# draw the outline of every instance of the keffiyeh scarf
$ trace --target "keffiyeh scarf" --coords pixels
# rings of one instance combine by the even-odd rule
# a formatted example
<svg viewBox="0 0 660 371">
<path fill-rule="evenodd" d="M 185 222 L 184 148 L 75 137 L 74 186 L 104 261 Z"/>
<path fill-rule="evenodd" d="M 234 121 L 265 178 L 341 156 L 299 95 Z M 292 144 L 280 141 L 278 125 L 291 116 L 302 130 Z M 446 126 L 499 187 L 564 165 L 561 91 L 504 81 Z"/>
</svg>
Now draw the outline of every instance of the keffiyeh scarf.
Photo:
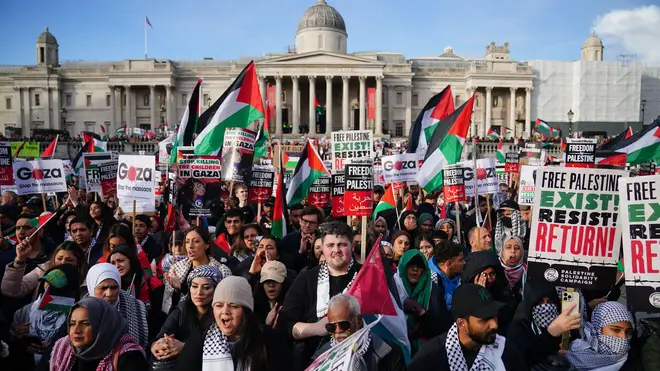
<svg viewBox="0 0 660 371">
<path fill-rule="evenodd" d="M 227 338 L 220 330 L 216 323 L 214 322 L 207 332 L 205 338 L 203 348 L 202 367 L 202 371 L 234 371 L 234 365 L 232 357 L 232 348 Z"/>
<path fill-rule="evenodd" d="M 322 262 L 319 267 L 317 290 L 316 313 L 319 319 L 323 318 L 327 313 L 328 305 L 330 298 L 330 283 L 329 272 L 327 262 Z M 351 286 L 357 274 L 356 271 L 348 284 L 342 293 L 346 293 Z M 349 273 L 354 264 L 354 260 L 351 258 L 348 269 Z"/>
<path fill-rule="evenodd" d="M 546 328 L 560 315 L 557 304 L 553 303 L 546 303 L 537 305 L 532 308 L 532 319 L 535 324 L 542 328 Z"/>
<path fill-rule="evenodd" d="M 527 228 L 527 224 L 522 218 L 519 210 L 513 210 L 511 218 L 512 228 L 507 228 L 503 223 L 499 212 L 497 216 L 497 221 L 495 231 L 494 245 L 497 253 L 500 254 L 501 251 L 504 244 L 504 239 L 510 236 L 514 236 L 518 237 L 522 239 L 526 236 Z"/>
<path fill-rule="evenodd" d="M 173 264 L 170 269 L 169 275 L 173 275 L 179 279 L 182 283 L 187 281 L 187 277 L 192 270 L 192 261 L 186 257 L 186 258 Z M 168 314 L 172 306 L 172 299 L 175 289 L 170 285 L 168 280 L 164 280 L 165 287 L 162 308 L 162 312 Z M 231 270 L 225 265 L 220 263 L 212 257 L 209 257 L 209 263 L 206 265 L 215 267 L 219 269 L 222 275 L 220 281 L 224 278 L 232 275 Z"/>
<path fill-rule="evenodd" d="M 450 371 L 505 371 L 506 369 L 502 360 L 502 356 L 505 346 L 506 339 L 502 336 L 496 335 L 496 339 L 494 343 L 489 345 L 482 345 L 480 350 L 471 368 L 468 368 L 467 363 L 463 354 L 458 334 L 458 328 L 455 322 L 448 332 L 445 345 Z"/>
<path fill-rule="evenodd" d="M 182 255 L 174 256 L 170 253 L 169 253 L 167 254 L 166 254 L 162 261 L 162 267 L 163 273 L 168 273 L 171 268 L 174 264 L 187 258 L 185 255 Z"/>
<path fill-rule="evenodd" d="M 123 290 L 119 290 L 119 298 L 118 309 L 122 316 L 126 320 L 128 327 L 128 333 L 134 341 L 145 349 L 146 349 L 149 341 L 147 317 L 147 312 L 144 304 L 132 296 L 127 295 Z"/>
<path fill-rule="evenodd" d="M 369 371 L 368 366 L 364 357 L 370 346 L 372 338 L 371 332 L 367 332 L 362 343 L 359 348 L 355 352 L 352 362 L 352 371 Z M 331 337 L 330 342 L 331 348 L 336 346 L 338 344 L 334 338 L 335 337 Z"/>
</svg>

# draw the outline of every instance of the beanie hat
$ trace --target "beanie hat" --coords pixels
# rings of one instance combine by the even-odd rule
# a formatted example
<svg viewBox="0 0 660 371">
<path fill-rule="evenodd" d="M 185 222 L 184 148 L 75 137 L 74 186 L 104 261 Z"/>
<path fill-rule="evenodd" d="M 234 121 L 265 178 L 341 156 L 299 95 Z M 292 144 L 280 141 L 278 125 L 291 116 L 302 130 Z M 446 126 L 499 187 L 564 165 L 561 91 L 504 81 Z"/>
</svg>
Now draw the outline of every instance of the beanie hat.
<svg viewBox="0 0 660 371">
<path fill-rule="evenodd" d="M 213 305 L 219 302 L 225 302 L 238 304 L 253 311 L 254 309 L 254 301 L 251 288 L 248 282 L 244 277 L 234 276 L 230 276 L 222 279 L 215 290 L 213 298 Z"/>
</svg>

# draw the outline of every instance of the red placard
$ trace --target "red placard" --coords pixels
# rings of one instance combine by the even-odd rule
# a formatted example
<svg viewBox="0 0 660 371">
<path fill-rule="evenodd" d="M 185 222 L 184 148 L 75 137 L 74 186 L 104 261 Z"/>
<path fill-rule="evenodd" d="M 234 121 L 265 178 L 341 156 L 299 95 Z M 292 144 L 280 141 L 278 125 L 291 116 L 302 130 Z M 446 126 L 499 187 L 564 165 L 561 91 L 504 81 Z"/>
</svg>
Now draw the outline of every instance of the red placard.
<svg viewBox="0 0 660 371">
<path fill-rule="evenodd" d="M 248 191 L 248 203 L 263 203 L 270 199 L 272 192 L 272 188 L 259 188 L 251 187 Z"/>
<path fill-rule="evenodd" d="M 248 195 L 248 202 L 253 203 L 262 203 L 267 201 L 271 196 L 273 191 L 275 175 L 274 169 L 263 169 L 255 166 L 252 170 L 249 186 Z"/>
<path fill-rule="evenodd" d="M 374 88 L 368 88 L 367 91 L 367 119 L 375 119 L 376 115 L 376 89 Z"/>
<path fill-rule="evenodd" d="M 331 185 L 332 211 L 331 213 L 333 217 L 341 217 L 345 216 L 344 209 L 344 194 L 345 180 L 343 172 L 342 174 L 331 174 Z"/>
<path fill-rule="evenodd" d="M 13 171 L 12 162 L 11 143 L 7 142 L 2 142 L 0 145 L 0 185 L 9 186 L 14 185 Z"/>
<path fill-rule="evenodd" d="M 344 212 L 346 216 L 371 216 L 373 207 L 373 165 L 356 164 L 352 165 L 346 164 L 345 169 Z"/>
<path fill-rule="evenodd" d="M 276 87 L 274 86 L 268 86 L 267 89 L 267 100 L 268 102 L 267 109 L 269 109 L 269 117 L 272 118 L 274 117 L 275 104 L 276 100 Z"/>
<path fill-rule="evenodd" d="M 443 197 L 446 202 L 460 202 L 465 201 L 466 197 L 465 193 L 464 174 L 464 168 L 454 165 L 448 165 L 443 170 Z"/>
</svg>

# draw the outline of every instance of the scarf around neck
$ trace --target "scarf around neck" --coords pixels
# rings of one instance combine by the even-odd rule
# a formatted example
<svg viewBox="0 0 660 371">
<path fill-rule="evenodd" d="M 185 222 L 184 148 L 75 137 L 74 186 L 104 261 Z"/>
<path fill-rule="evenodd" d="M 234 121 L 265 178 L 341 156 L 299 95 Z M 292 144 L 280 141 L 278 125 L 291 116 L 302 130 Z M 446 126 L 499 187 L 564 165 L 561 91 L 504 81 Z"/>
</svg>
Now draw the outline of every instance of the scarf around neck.
<svg viewBox="0 0 660 371">
<path fill-rule="evenodd" d="M 327 314 L 328 305 L 330 298 L 330 276 L 327 264 L 327 262 L 322 262 L 319 266 L 316 303 L 316 313 L 319 320 Z M 350 281 L 342 293 L 346 293 L 351 286 L 357 274 L 355 271 Z M 349 273 L 354 264 L 352 257 L 347 270 Z"/>
<path fill-rule="evenodd" d="M 506 339 L 500 335 L 496 335 L 496 341 L 492 344 L 486 345 L 482 345 L 472 367 L 468 368 L 461 346 L 458 334 L 458 328 L 455 322 L 448 332 L 445 344 L 445 348 L 449 365 L 450 371 L 505 371 L 506 369 L 502 360 L 502 355 L 505 347 Z"/>
<path fill-rule="evenodd" d="M 232 357 L 232 348 L 227 338 L 220 330 L 215 320 L 205 335 L 202 356 L 202 371 L 234 371 L 234 365 Z"/>
</svg>

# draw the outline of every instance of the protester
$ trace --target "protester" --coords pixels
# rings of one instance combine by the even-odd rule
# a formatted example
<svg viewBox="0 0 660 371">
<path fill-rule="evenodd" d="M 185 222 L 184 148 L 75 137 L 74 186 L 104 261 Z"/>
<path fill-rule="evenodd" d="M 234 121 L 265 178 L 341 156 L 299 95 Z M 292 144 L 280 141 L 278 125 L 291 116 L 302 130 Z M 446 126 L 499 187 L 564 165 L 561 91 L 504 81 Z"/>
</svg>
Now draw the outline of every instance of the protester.
<svg viewBox="0 0 660 371">
<path fill-rule="evenodd" d="M 147 256 L 149 262 L 150 262 L 158 258 L 162 255 L 162 245 L 159 245 L 149 232 L 151 225 L 151 221 L 150 217 L 144 214 L 138 214 L 133 222 L 134 226 L 134 235 L 136 241 Z"/>
<path fill-rule="evenodd" d="M 141 267 L 147 275 L 152 275 L 153 273 L 147 255 L 136 242 L 130 228 L 122 223 L 118 223 L 110 228 L 109 232 L 103 247 L 103 256 L 98 259 L 98 262 L 108 262 L 108 258 L 114 248 L 121 245 L 125 245 L 134 250 L 137 255 Z"/>
<path fill-rule="evenodd" d="M 450 318 L 453 294 L 461 282 L 461 274 L 465 266 L 465 261 L 463 258 L 461 246 L 452 242 L 443 242 L 437 246 L 435 255 L 429 262 L 429 266 L 432 272 L 431 277 L 432 281 L 438 285 L 438 299 L 442 313 L 441 318 Z M 448 322 L 441 325 L 448 328 Z"/>
<path fill-rule="evenodd" d="M 473 227 L 469 232 L 468 236 L 468 240 L 471 249 L 466 256 L 466 260 L 469 260 L 469 256 L 474 252 L 490 250 L 491 248 L 492 239 L 490 234 L 486 228 L 482 227 Z"/>
<path fill-rule="evenodd" d="M 495 228 L 495 234 L 494 238 L 495 246 L 495 250 L 499 253 L 504 244 L 504 240 L 508 237 L 513 236 L 517 237 L 521 239 L 526 236 L 527 228 L 526 222 L 522 218 L 519 209 L 519 205 L 514 201 L 508 200 L 503 202 L 497 212 L 497 222 Z"/>
<path fill-rule="evenodd" d="M 444 231 L 447 235 L 447 239 L 451 240 L 458 243 L 458 235 L 455 224 L 455 220 L 446 218 L 440 220 L 436 223 L 435 228 L 437 230 Z"/>
<path fill-rule="evenodd" d="M 418 226 L 418 219 L 415 214 L 414 210 L 407 210 L 400 214 L 399 220 L 400 226 L 400 230 L 406 232 L 410 235 L 411 239 L 410 243 L 414 243 L 413 239 L 417 237 L 420 232 Z"/>
<path fill-rule="evenodd" d="M 309 206 L 303 209 L 300 219 L 300 230 L 289 233 L 282 239 L 282 245 L 284 248 L 282 252 L 282 261 L 287 267 L 298 271 L 306 265 L 306 260 L 309 256 L 309 252 L 313 247 L 314 240 L 318 237 L 317 231 L 324 218 L 323 213 L 317 208 L 313 206 Z"/>
<path fill-rule="evenodd" d="M 411 235 L 405 231 L 401 230 L 393 233 L 391 240 L 394 252 L 392 260 L 393 265 L 396 266 L 399 264 L 401 258 L 411 247 Z"/>
<path fill-rule="evenodd" d="M 121 276 L 121 289 L 141 301 L 150 313 L 150 319 L 153 315 L 157 315 L 161 310 L 164 288 L 162 281 L 145 273 L 141 266 L 134 249 L 126 245 L 120 245 L 115 247 L 108 258 L 108 261 L 117 268 Z"/>
<path fill-rule="evenodd" d="M 169 250 L 161 259 L 158 266 L 158 278 L 164 281 L 164 275 L 168 274 L 173 264 L 178 262 L 187 258 L 187 254 L 183 243 L 184 235 L 182 232 L 178 231 L 174 233 L 174 241 L 168 241 Z"/>
<path fill-rule="evenodd" d="M 243 213 L 237 209 L 230 209 L 225 211 L 224 220 L 224 232 L 220 233 L 214 243 L 223 251 L 228 254 L 229 254 L 232 244 L 240 238 L 239 234 L 244 224 Z"/>
<path fill-rule="evenodd" d="M 94 201 L 88 205 L 87 215 L 78 215 L 78 217 L 83 218 L 89 217 L 94 222 L 92 230 L 93 234 L 89 245 L 94 248 L 101 244 L 107 237 L 109 230 L 116 222 L 112 214 L 112 210 L 103 202 L 99 201 Z"/>
<path fill-rule="evenodd" d="M 384 240 L 388 240 L 389 232 L 387 222 L 385 218 L 381 216 L 377 217 L 377 218 L 374 223 L 374 231 L 377 236 L 381 236 Z"/>
<path fill-rule="evenodd" d="M 253 295 L 255 303 L 254 312 L 261 323 L 274 328 L 276 327 L 276 320 L 278 316 L 289 288 L 294 279 L 287 277 L 287 270 L 283 263 L 273 260 L 265 263 L 262 267 L 260 273 L 260 280 L 251 285 L 253 288 Z"/>
<path fill-rule="evenodd" d="M 421 236 L 419 243 L 419 249 L 427 260 L 431 259 L 434 255 L 435 251 L 435 247 L 434 242 L 431 237 L 430 235 L 428 236 Z"/>
<path fill-rule="evenodd" d="M 509 286 L 509 291 L 515 298 L 518 304 L 522 299 L 522 295 L 527 277 L 527 266 L 524 260 L 524 256 L 522 246 L 522 242 L 520 238 L 516 236 L 506 236 L 499 252 L 501 266 L 504 270 Z"/>
<path fill-rule="evenodd" d="M 259 224 L 251 223 L 252 224 L 247 224 L 242 227 L 239 233 L 239 238 L 233 243 L 229 253 L 230 256 L 236 258 L 239 263 L 254 255 L 258 241 L 258 237 L 263 236 L 264 232 Z"/>
</svg>

